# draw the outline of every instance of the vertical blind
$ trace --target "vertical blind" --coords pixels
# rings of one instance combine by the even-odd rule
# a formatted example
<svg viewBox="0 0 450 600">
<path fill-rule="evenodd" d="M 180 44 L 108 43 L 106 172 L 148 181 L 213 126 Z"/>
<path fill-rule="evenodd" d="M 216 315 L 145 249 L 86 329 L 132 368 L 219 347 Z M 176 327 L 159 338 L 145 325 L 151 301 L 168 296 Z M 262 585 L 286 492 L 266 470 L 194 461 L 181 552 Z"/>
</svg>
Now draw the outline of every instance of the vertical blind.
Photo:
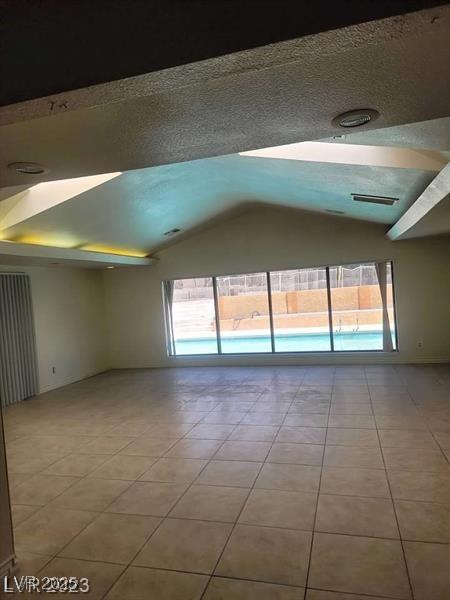
<svg viewBox="0 0 450 600">
<path fill-rule="evenodd" d="M 387 262 L 377 262 L 375 265 L 380 291 L 382 303 L 383 341 L 383 351 L 393 351 L 393 346 L 388 308 L 387 289 Z"/>
<path fill-rule="evenodd" d="M 174 286 L 173 281 L 169 280 L 163 282 L 164 296 L 167 299 L 164 305 L 165 315 L 165 321 L 166 335 L 167 351 L 170 356 L 175 353 L 173 322 L 172 306 L 173 302 L 173 296 Z"/>
<path fill-rule="evenodd" d="M 0 397 L 2 406 L 7 406 L 37 394 L 38 388 L 37 365 L 35 335 L 29 276 L 24 274 L 0 273 Z"/>
</svg>

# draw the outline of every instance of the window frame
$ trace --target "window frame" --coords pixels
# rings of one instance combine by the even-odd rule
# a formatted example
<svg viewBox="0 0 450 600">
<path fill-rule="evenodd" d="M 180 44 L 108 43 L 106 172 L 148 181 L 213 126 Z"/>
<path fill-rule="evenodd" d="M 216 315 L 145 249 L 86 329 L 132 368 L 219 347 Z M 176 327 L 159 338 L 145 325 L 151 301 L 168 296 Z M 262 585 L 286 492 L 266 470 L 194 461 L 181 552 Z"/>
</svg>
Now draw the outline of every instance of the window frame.
<svg viewBox="0 0 450 600">
<path fill-rule="evenodd" d="M 168 358 L 176 358 L 197 359 L 221 356 L 231 357 L 236 356 L 295 355 L 316 354 L 320 355 L 329 354 L 337 354 L 342 355 L 360 353 L 386 353 L 399 352 L 399 342 L 397 320 L 397 310 L 394 259 L 371 260 L 344 262 L 337 264 L 295 267 L 266 271 L 256 270 L 251 272 L 266 273 L 269 312 L 271 351 L 253 352 L 222 352 L 222 346 L 219 305 L 217 285 L 217 277 L 236 277 L 245 275 L 248 273 L 228 273 L 212 275 L 201 275 L 178 277 L 162 281 L 162 295 L 166 340 L 166 349 Z M 376 349 L 346 350 L 336 350 L 334 346 L 333 323 L 333 315 L 330 279 L 330 269 L 340 266 L 344 267 L 348 265 L 374 265 L 383 262 L 390 265 L 392 292 L 393 326 L 394 326 L 395 346 L 392 350 Z M 313 350 L 275 351 L 275 336 L 271 281 L 270 274 L 274 272 L 295 270 L 296 269 L 324 269 L 326 273 L 327 305 L 328 309 L 328 329 L 330 340 L 330 350 Z M 166 297 L 165 288 L 167 280 L 171 282 L 198 278 L 212 278 L 215 319 L 215 329 L 217 349 L 217 353 L 191 354 L 177 354 L 176 351 L 173 327 L 168 327 L 167 316 L 172 310 Z"/>
<path fill-rule="evenodd" d="M 266 350 L 254 352 L 249 351 L 237 352 L 232 352 L 222 351 L 221 354 L 226 356 L 241 355 L 249 355 L 272 354 L 274 353 L 274 343 L 273 316 L 271 305 L 272 301 L 270 283 L 268 285 L 268 280 L 270 277 L 270 272 L 266 271 L 252 271 L 254 272 L 235 275 L 219 275 L 214 278 L 214 284 L 216 284 L 216 280 L 221 278 L 247 276 L 261 276 L 265 281 L 266 289 L 260 294 L 267 296 L 268 320 L 269 345 L 272 350 Z M 221 297 L 218 285 L 217 287 L 217 293 L 218 303 L 216 313 L 216 320 L 220 325 L 220 319 L 219 298 Z M 221 345 L 224 340 L 221 339 Z"/>
</svg>

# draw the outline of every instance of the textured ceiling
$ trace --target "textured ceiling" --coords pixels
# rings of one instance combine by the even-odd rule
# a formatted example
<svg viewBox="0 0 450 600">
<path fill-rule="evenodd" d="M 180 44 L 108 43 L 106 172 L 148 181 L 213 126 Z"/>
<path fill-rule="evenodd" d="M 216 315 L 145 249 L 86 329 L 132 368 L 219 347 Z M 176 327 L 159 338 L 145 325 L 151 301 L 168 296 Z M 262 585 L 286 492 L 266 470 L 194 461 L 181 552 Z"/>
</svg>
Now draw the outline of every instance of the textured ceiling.
<svg viewBox="0 0 450 600">
<path fill-rule="evenodd" d="M 90 243 L 132 251 L 152 252 L 168 241 L 163 233 L 176 227 L 188 232 L 245 204 L 257 202 L 316 211 L 335 210 L 343 211 L 349 217 L 392 225 L 423 191 L 436 176 L 436 172 L 408 169 L 260 158 L 232 155 L 128 172 L 1 232 L 5 239 L 51 241 L 57 232 L 60 243 L 79 248 Z M 383 206 L 352 201 L 351 193 L 382 195 L 400 198 L 395 206 Z"/>
<path fill-rule="evenodd" d="M 365 131 L 356 131 L 338 138 L 334 137 L 322 141 L 329 141 L 335 143 L 345 143 L 369 145 L 373 146 L 380 145 L 384 146 L 407 147 L 418 149 L 444 151 L 449 161 L 450 159 L 450 117 L 444 117 L 444 118 L 421 122 Z"/>
<path fill-rule="evenodd" d="M 293 38 L 446 3 L 443 0 L 345 0 L 345 11 L 341 3 L 318 0 L 314 2 L 299 2 L 295 0 L 234 1 L 216 0 L 209 2 L 202 0 L 160 0 L 134 1 L 97 0 L 88 3 L 77 0 L 47 0 L 43 3 L 29 0 L 1 0 L 0 40 L 1 80 L 9 83 L 0 88 L 0 104 L 7 104 L 140 74 Z"/>
<path fill-rule="evenodd" d="M 164 237 L 164 232 L 178 226 L 186 236 L 211 221 L 254 202 L 318 211 L 341 210 L 349 217 L 392 225 L 427 187 L 437 173 L 427 170 L 272 159 L 238 156 L 237 152 L 310 140 L 330 139 L 336 144 L 407 146 L 425 153 L 435 149 L 448 158 L 449 142 L 450 83 L 448 79 L 450 7 L 439 7 L 418 13 L 337 30 L 129 79 L 0 109 L 0 186 L 16 186 L 16 192 L 28 183 L 123 171 L 123 175 L 32 216 L 0 233 L 2 238 L 83 248 L 90 245 L 139 254 L 151 252 L 177 238 Z M 381 117 L 363 131 L 335 138 L 343 133 L 330 124 L 334 116 L 351 108 L 374 107 Z M 23 177 L 6 167 L 13 161 L 36 161 L 50 168 L 47 176 Z M 350 193 L 394 196 L 401 200 L 391 208 L 351 201 Z M 0 200 L 11 194 L 3 189 Z"/>
<path fill-rule="evenodd" d="M 7 169 L 7 164 L 14 161 L 36 161 L 50 168 L 49 174 L 34 181 L 73 177 L 128 170 L 228 154 L 283 144 L 326 138 L 339 132 L 330 124 L 334 116 L 351 108 L 373 107 L 382 115 L 370 128 L 382 128 L 449 116 L 450 98 L 448 33 L 450 25 L 450 5 L 412 14 L 318 34 L 143 76 L 0 109 L 0 186 L 24 184 L 23 177 Z"/>
</svg>

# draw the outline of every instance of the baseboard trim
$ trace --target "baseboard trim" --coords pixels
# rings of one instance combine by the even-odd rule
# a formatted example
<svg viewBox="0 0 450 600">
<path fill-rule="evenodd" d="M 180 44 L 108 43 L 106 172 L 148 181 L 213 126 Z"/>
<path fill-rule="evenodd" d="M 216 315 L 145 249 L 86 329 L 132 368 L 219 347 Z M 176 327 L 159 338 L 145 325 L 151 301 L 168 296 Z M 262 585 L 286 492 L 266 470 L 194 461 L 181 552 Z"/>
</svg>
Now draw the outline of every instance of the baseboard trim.
<svg viewBox="0 0 450 600">
<path fill-rule="evenodd" d="M 230 355 L 194 357 L 171 357 L 156 363 L 132 365 L 128 364 L 122 365 L 116 364 L 110 369 L 143 369 L 160 368 L 236 366 L 286 366 L 331 365 L 339 366 L 352 365 L 376 365 L 429 364 L 450 363 L 450 356 L 406 356 L 396 352 L 388 353 L 376 352 L 378 353 L 367 353 L 323 354 L 308 354 L 300 355 L 296 354 L 279 356 L 273 355 Z"/>
<path fill-rule="evenodd" d="M 15 554 L 12 554 L 5 559 L 0 565 L 0 577 L 3 577 L 10 576 L 13 571 L 14 571 L 16 562 L 16 558 Z"/>
<path fill-rule="evenodd" d="M 108 371 L 111 368 L 102 368 L 102 369 L 90 371 L 83 375 L 71 376 L 54 383 L 49 384 L 44 386 L 40 386 L 39 390 L 39 394 L 40 394 L 69 385 L 76 382 L 81 381 Z"/>
</svg>

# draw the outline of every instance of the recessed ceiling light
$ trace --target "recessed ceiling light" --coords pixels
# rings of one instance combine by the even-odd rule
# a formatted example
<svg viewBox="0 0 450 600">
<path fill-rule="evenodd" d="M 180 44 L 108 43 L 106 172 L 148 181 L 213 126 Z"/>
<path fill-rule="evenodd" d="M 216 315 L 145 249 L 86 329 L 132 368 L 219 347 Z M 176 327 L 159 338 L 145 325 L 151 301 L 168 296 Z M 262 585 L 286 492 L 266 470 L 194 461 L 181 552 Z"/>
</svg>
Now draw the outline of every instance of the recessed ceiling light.
<svg viewBox="0 0 450 600">
<path fill-rule="evenodd" d="M 36 175 L 46 173 L 47 173 L 51 170 L 37 163 L 31 162 L 14 162 L 9 164 L 8 163 L 8 168 L 15 171 L 20 174 L 32 175 Z"/>
<path fill-rule="evenodd" d="M 178 228 L 174 228 L 168 231 L 163 234 L 165 236 L 171 236 L 176 234 L 177 233 L 181 231 L 182 230 Z"/>
<path fill-rule="evenodd" d="M 325 212 L 327 212 L 331 214 L 340 215 L 344 215 L 345 213 L 344 211 L 331 209 L 325 209 Z"/>
<path fill-rule="evenodd" d="M 358 109 L 343 113 L 339 115 L 333 119 L 332 124 L 337 127 L 350 128 L 358 127 L 366 124 L 377 119 L 380 115 L 376 110 L 372 109 Z"/>
<path fill-rule="evenodd" d="M 351 194 L 353 200 L 360 202 L 372 203 L 376 204 L 387 205 L 391 206 L 398 202 L 399 198 L 369 195 L 357 194 Z"/>
<path fill-rule="evenodd" d="M 117 268 L 113 265 L 110 265 L 105 268 L 107 269 L 113 269 Z"/>
</svg>

